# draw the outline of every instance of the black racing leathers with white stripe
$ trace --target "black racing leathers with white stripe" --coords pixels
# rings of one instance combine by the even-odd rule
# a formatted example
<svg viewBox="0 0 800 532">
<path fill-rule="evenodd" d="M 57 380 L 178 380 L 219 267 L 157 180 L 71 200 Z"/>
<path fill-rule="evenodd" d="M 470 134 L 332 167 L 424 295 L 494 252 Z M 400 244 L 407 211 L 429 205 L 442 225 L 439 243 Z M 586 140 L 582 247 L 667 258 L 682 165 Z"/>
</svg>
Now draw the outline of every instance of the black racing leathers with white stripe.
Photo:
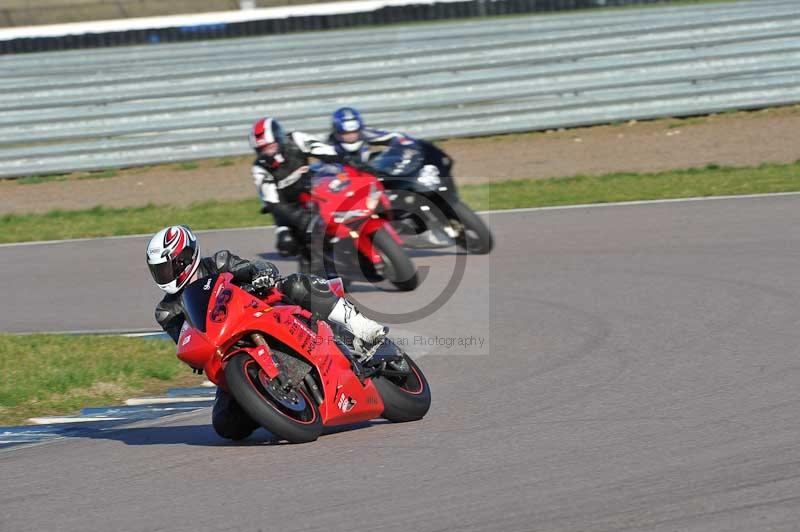
<svg viewBox="0 0 800 532">
<path fill-rule="evenodd" d="M 327 319 L 339 298 L 332 293 L 327 281 L 316 276 L 294 273 L 278 280 L 276 285 L 286 301 L 300 306 L 310 311 L 319 318 Z M 249 284 L 256 277 L 267 274 L 275 278 L 279 276 L 278 268 L 270 262 L 260 260 L 248 261 L 226 250 L 222 250 L 209 257 L 202 258 L 198 267 L 198 279 L 221 273 L 233 273 L 233 282 L 238 285 Z M 172 339 L 177 343 L 185 318 L 179 292 L 175 294 L 167 294 L 157 305 L 155 311 L 156 320 Z"/>
<path fill-rule="evenodd" d="M 334 160 L 338 157 L 334 148 L 310 135 L 300 132 L 293 132 L 288 135 L 280 153 L 273 157 L 260 157 L 255 160 L 252 169 L 254 183 L 267 211 L 272 213 L 278 226 L 286 226 L 298 229 L 303 223 L 304 210 L 298 201 L 301 193 L 308 190 L 310 185 L 309 162 L 310 156 L 325 162 Z"/>
</svg>

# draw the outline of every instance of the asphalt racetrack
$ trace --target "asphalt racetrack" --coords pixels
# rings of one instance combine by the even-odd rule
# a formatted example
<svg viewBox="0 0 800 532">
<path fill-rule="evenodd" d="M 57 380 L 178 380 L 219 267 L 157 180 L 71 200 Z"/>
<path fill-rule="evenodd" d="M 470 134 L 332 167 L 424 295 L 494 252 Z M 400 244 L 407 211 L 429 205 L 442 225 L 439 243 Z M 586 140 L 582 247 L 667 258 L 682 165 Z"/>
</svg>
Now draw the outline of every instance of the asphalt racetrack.
<svg viewBox="0 0 800 532">
<path fill-rule="evenodd" d="M 777 197 L 523 212 L 488 215 L 498 243 L 492 256 L 468 258 L 462 281 L 446 304 L 430 316 L 392 326 L 411 353 L 425 354 L 419 362 L 431 382 L 434 404 L 425 420 L 409 424 L 374 423 L 328 433 L 312 444 L 274 444 L 263 430 L 241 444 L 228 444 L 212 433 L 208 410 L 102 431 L 91 431 L 39 445 L 13 447 L 0 453 L 0 531 L 42 531 L 410 530 L 507 531 L 797 531 L 800 521 L 800 306 L 800 196 Z M 145 238 L 126 238 L 62 244 L 0 247 L 4 292 L 0 330 L 152 329 L 152 309 L 156 296 L 144 267 Z M 418 266 L 430 266 L 423 288 L 405 295 L 361 287 L 353 297 L 376 312 L 401 314 L 435 301 L 460 259 L 448 251 L 417 255 Z M 249 257 L 273 246 L 267 229 L 201 235 L 205 249 L 227 247 Z"/>
</svg>

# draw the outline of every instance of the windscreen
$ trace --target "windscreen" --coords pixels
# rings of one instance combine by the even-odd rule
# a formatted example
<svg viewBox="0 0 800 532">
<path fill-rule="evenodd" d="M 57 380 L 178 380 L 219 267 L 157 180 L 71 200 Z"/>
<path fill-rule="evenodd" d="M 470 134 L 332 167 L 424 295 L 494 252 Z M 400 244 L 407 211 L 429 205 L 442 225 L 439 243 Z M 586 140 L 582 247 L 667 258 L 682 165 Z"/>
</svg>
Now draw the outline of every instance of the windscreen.
<svg viewBox="0 0 800 532">
<path fill-rule="evenodd" d="M 374 168 L 378 173 L 393 176 L 414 176 L 418 173 L 424 162 L 424 154 L 420 147 L 416 142 L 406 138 L 402 140 L 394 139 L 387 149 L 379 154 L 369 162 L 370 167 Z"/>
<path fill-rule="evenodd" d="M 208 277 L 202 278 L 188 285 L 184 290 L 181 299 L 186 318 L 190 326 L 202 332 L 206 332 L 206 317 L 213 288 L 217 282 L 218 275 L 213 275 Z"/>
</svg>

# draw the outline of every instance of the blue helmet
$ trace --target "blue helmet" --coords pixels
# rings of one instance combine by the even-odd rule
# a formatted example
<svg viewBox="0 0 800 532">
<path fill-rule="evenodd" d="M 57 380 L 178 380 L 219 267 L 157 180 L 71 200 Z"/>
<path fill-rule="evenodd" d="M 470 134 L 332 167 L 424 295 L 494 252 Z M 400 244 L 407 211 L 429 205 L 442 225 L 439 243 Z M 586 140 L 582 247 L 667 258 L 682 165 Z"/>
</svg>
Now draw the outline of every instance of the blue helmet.
<svg viewBox="0 0 800 532">
<path fill-rule="evenodd" d="M 364 123 L 359 112 L 355 109 L 351 107 L 343 107 L 336 110 L 332 116 L 332 125 L 333 135 L 339 145 L 344 150 L 348 152 L 358 152 L 364 143 L 361 132 L 364 127 Z"/>
</svg>

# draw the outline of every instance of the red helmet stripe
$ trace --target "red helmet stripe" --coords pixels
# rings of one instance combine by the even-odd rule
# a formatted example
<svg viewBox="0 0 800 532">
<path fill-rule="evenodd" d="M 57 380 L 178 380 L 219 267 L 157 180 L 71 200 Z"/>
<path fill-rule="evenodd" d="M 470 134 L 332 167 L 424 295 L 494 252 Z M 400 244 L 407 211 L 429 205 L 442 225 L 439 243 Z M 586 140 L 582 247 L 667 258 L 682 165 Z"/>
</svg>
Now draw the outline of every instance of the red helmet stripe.
<svg viewBox="0 0 800 532">
<path fill-rule="evenodd" d="M 253 128 L 252 134 L 255 146 L 259 147 L 276 142 L 273 132 L 273 118 L 265 118 L 257 121 Z"/>
<path fill-rule="evenodd" d="M 184 248 L 186 244 L 186 238 L 185 231 L 181 230 L 178 232 L 180 233 L 178 242 L 176 243 L 173 251 L 172 252 L 172 256 L 175 257 L 179 256 L 179 255 Z"/>
<path fill-rule="evenodd" d="M 174 231 L 175 228 L 171 227 L 169 227 L 166 232 L 165 234 L 164 241 L 164 247 L 166 248 L 170 246 L 176 237 L 177 235 Z"/>
<path fill-rule="evenodd" d="M 165 234 L 164 241 L 165 254 L 172 258 L 176 258 L 185 247 L 188 239 L 186 231 L 181 227 L 170 227 Z"/>
</svg>

